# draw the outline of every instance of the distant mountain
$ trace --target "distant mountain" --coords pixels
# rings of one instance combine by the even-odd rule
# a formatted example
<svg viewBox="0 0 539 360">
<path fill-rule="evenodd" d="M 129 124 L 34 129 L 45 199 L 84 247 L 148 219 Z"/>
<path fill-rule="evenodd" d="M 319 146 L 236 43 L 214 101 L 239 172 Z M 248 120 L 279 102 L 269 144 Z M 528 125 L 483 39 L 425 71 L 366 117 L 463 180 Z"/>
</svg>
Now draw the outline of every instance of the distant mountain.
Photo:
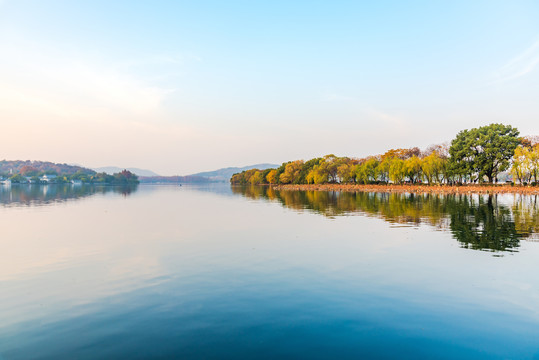
<svg viewBox="0 0 539 360">
<path fill-rule="evenodd" d="M 229 181 L 233 174 L 252 169 L 256 169 L 263 170 L 270 168 L 277 168 L 281 165 L 271 164 L 266 164 L 258 164 L 242 167 L 234 167 L 222 168 L 217 170 L 197 173 L 188 175 L 194 177 L 204 177 L 214 181 Z"/>
<path fill-rule="evenodd" d="M 135 168 L 123 168 L 111 166 L 108 167 L 104 167 L 94 168 L 92 169 L 99 173 L 104 172 L 110 174 L 118 173 L 125 169 L 131 172 L 140 177 L 155 177 L 160 176 L 160 175 L 150 170 Z"/>
</svg>

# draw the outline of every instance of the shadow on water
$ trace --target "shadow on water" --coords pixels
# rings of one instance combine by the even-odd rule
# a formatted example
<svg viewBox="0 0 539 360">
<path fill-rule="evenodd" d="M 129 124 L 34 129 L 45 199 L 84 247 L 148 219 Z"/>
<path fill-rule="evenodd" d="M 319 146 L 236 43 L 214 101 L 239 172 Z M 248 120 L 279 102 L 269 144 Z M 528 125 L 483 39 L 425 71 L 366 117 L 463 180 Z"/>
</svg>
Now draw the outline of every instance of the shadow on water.
<svg viewBox="0 0 539 360">
<path fill-rule="evenodd" d="M 398 224 L 415 226 L 426 224 L 441 230 L 450 231 L 464 248 L 491 251 L 517 251 L 521 240 L 537 241 L 539 230 L 539 208 L 537 196 L 521 195 L 514 194 L 512 206 L 499 202 L 499 195 L 468 195 L 456 194 L 446 195 L 424 194 L 346 192 L 316 191 L 280 191 L 267 187 L 251 187 L 232 187 L 233 192 L 251 199 L 272 201 L 297 211 L 310 211 L 331 218 L 338 216 L 358 214 L 380 218 L 393 224 Z"/>
<path fill-rule="evenodd" d="M 0 206 L 37 206 L 80 199 L 99 194 L 113 193 L 127 196 L 138 190 L 138 185 L 107 186 L 101 185 L 81 185 L 63 184 L 37 185 L 19 184 L 21 185 L 4 186 L 0 186 Z"/>
</svg>

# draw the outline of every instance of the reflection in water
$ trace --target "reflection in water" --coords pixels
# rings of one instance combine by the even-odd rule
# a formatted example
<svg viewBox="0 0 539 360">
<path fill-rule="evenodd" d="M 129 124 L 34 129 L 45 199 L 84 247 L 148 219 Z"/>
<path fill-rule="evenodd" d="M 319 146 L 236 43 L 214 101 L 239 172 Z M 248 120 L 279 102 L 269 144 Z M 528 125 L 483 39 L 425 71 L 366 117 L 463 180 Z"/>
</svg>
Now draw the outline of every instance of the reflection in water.
<svg viewBox="0 0 539 360">
<path fill-rule="evenodd" d="M 58 184 L 54 185 L 24 185 L 0 186 L 0 204 L 4 206 L 39 205 L 46 205 L 52 203 L 79 199 L 97 194 L 103 194 L 111 192 L 121 194 L 126 196 L 137 190 L 137 185 L 115 186 L 85 185 Z"/>
<path fill-rule="evenodd" d="M 514 195 L 512 206 L 498 202 L 498 195 L 471 195 L 453 194 L 449 195 L 386 193 L 303 191 L 280 191 L 267 187 L 252 187 L 233 187 L 232 192 L 254 199 L 264 199 L 280 202 L 283 206 L 300 211 L 307 209 L 329 217 L 358 213 L 364 215 L 377 217 L 392 223 L 413 225 L 428 224 L 438 228 L 450 230 L 463 247 L 472 249 L 498 251 L 515 251 L 521 239 L 534 240 L 539 232 L 539 208 L 537 196 Z"/>
<path fill-rule="evenodd" d="M 533 197 L 491 197 L 450 197 L 389 194 L 360 194 L 309 192 L 272 192 L 262 188 L 241 189 L 224 186 L 168 186 L 140 185 L 136 193 L 123 199 L 121 188 L 56 188 L 50 187 L 46 188 L 12 187 L 12 199 L 23 196 L 25 201 L 0 206 L 0 359 L 243 359 L 307 358 L 370 359 L 421 359 L 534 358 L 538 354 L 539 312 L 538 244 L 524 243 L 520 254 L 499 259 L 486 252 L 457 249 L 451 237 L 451 226 L 457 224 L 458 233 L 471 233 L 468 248 L 491 246 L 473 235 L 485 228 L 486 237 L 536 233 L 536 209 Z M 280 203 L 297 210 L 282 211 Z M 519 245 L 500 242 L 498 248 Z M 362 214 L 354 217 L 337 217 L 342 214 Z M 53 202 L 42 208 L 43 199 Z M 414 228 L 399 226 L 410 223 Z"/>
<path fill-rule="evenodd" d="M 529 236 L 529 233 L 518 233 L 509 208 L 499 204 L 495 204 L 496 199 L 493 195 L 485 197 L 479 197 L 476 202 L 468 197 L 454 199 L 450 197 L 446 200 L 449 205 L 448 211 L 451 220 L 450 224 L 451 230 L 455 237 L 466 247 L 474 249 L 509 250 L 519 246 L 519 239 Z"/>
</svg>

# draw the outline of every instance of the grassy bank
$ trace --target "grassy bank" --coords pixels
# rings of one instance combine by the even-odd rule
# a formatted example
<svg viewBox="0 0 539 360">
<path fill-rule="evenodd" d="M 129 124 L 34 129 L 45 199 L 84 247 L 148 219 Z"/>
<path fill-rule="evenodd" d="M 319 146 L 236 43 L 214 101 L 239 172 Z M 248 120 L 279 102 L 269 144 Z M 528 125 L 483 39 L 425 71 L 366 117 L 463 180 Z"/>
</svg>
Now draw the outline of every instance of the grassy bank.
<svg viewBox="0 0 539 360">
<path fill-rule="evenodd" d="M 382 185 L 334 184 L 321 184 L 319 185 L 279 185 L 273 186 L 273 189 L 278 190 L 329 191 L 366 192 L 385 192 L 408 193 L 425 193 L 448 194 L 463 194 L 468 193 L 491 194 L 509 193 L 528 194 L 539 194 L 539 187 L 524 186 L 514 185 L 516 186 L 504 185 L 464 185 L 458 186 L 436 185 L 429 186 L 427 185 L 413 185 L 409 184 L 403 185 L 390 184 Z"/>
</svg>

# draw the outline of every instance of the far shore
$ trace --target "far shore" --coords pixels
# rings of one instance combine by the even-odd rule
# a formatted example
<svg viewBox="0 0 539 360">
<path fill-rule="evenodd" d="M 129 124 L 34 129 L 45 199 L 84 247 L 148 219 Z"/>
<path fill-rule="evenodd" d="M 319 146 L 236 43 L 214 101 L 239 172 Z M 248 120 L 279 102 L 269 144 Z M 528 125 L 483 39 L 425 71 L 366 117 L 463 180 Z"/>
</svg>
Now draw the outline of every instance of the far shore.
<svg viewBox="0 0 539 360">
<path fill-rule="evenodd" d="M 406 184 L 402 185 L 392 184 L 371 184 L 367 185 L 353 184 L 325 184 L 315 185 L 311 184 L 307 185 L 293 185 L 288 184 L 284 185 L 275 185 L 271 187 L 276 190 L 322 191 L 368 192 L 416 193 L 453 194 L 467 194 L 471 193 L 484 194 L 500 194 L 504 193 L 527 194 L 539 194 L 539 186 L 507 185 L 506 184 L 500 185 L 456 185 L 452 186 L 448 185 L 424 185 Z"/>
</svg>

